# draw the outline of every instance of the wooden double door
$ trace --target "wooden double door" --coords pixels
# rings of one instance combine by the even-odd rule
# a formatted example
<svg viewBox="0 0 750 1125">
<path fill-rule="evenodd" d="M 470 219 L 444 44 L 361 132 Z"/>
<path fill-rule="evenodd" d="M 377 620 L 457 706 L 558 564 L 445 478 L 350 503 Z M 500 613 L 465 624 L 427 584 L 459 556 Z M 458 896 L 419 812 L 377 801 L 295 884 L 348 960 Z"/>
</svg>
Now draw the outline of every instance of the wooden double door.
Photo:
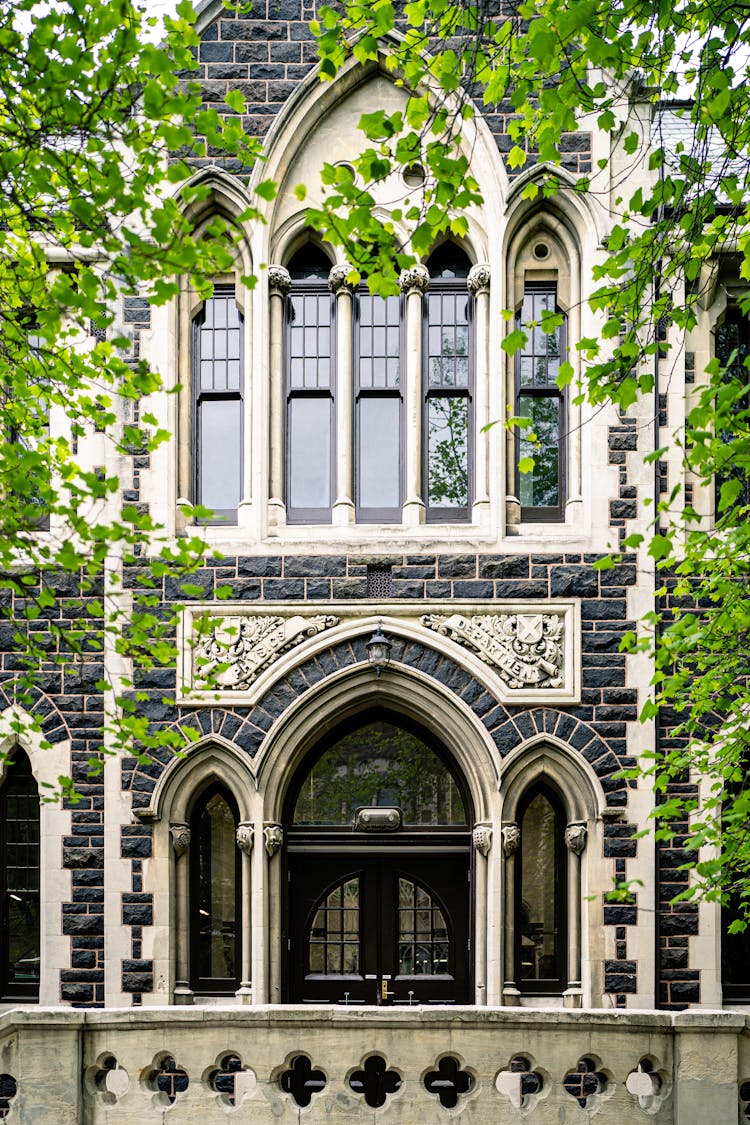
<svg viewBox="0 0 750 1125">
<path fill-rule="evenodd" d="M 295 853 L 288 854 L 287 975 L 289 1001 L 294 1003 L 381 1004 L 470 1003 L 470 853 L 453 854 L 375 853 L 366 848 L 342 855 Z"/>
</svg>

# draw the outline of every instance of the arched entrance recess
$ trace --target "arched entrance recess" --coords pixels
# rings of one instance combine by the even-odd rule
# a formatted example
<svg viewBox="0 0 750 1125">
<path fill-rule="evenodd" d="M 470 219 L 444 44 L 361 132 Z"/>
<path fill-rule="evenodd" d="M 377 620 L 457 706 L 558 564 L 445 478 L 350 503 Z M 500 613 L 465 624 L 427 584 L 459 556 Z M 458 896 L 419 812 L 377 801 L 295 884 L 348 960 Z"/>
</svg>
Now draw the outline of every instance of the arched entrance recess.
<svg viewBox="0 0 750 1125">
<path fill-rule="evenodd" d="M 284 933 L 287 955 L 284 970 L 284 996 L 295 1003 L 385 1004 L 467 1003 L 472 997 L 471 932 L 471 828 L 475 819 L 467 786 L 443 743 L 417 722 L 381 705 L 360 712 L 327 732 L 303 759 L 288 790 L 284 808 L 287 876 Z"/>
</svg>

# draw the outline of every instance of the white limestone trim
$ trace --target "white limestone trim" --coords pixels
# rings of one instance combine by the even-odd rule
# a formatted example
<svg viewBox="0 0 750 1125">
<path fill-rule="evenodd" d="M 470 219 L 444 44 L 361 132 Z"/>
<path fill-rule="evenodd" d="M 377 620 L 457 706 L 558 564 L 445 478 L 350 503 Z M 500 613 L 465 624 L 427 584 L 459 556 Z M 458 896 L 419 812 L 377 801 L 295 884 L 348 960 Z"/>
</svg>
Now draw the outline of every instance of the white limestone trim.
<svg viewBox="0 0 750 1125">
<path fill-rule="evenodd" d="M 43 733 L 35 728 L 35 719 L 18 705 L 11 705 L 0 714 L 0 785 L 4 780 L 14 747 L 18 746 L 27 754 L 40 797 L 40 850 L 39 854 L 40 898 L 40 985 L 39 1000 L 41 1004 L 60 1003 L 60 971 L 70 966 L 70 939 L 61 932 L 62 906 L 71 899 L 71 871 L 63 867 L 61 841 L 62 837 L 70 834 L 70 811 L 63 809 L 59 803 L 47 803 L 41 798 L 59 789 L 59 778 L 70 773 L 70 739 L 45 747 Z"/>
<path fill-rule="evenodd" d="M 560 705 L 579 701 L 581 686 L 580 625 L 580 600 L 551 599 L 543 601 L 504 602 L 486 601 L 467 602 L 422 600 L 407 603 L 390 601 L 378 603 L 316 602 L 289 602 L 276 604 L 206 603 L 190 606 L 184 610 L 178 636 L 179 659 L 177 697 L 181 704 L 253 706 L 279 680 L 301 664 L 336 644 L 372 633 L 379 626 L 388 634 L 414 641 L 443 652 L 468 672 L 499 700 L 519 704 L 523 703 Z M 219 623 L 226 618 L 277 617 L 285 620 L 292 617 L 313 618 L 322 614 L 338 619 L 338 623 L 299 643 L 270 662 L 250 685 L 241 691 L 201 688 L 195 681 L 193 653 L 196 619 L 212 619 Z M 449 618 L 495 617 L 506 615 L 559 615 L 563 621 L 561 687 L 511 688 L 495 668 L 463 644 L 422 624 L 420 618 L 426 615 Z"/>
</svg>

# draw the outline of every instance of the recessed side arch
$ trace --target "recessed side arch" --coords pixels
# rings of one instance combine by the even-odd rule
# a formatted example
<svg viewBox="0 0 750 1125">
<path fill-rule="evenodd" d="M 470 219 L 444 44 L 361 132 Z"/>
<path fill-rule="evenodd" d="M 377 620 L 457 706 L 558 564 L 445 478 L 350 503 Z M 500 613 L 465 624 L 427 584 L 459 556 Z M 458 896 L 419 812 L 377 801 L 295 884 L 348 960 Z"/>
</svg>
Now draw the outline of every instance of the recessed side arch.
<svg viewBox="0 0 750 1125">
<path fill-rule="evenodd" d="M 569 821 L 592 823 L 599 820 L 606 805 L 606 796 L 594 771 L 582 756 L 573 752 L 568 745 L 551 735 L 544 734 L 527 742 L 510 753 L 503 763 L 500 780 L 500 786 L 503 802 L 503 820 L 515 821 L 519 804 L 531 785 L 545 781 L 558 791 L 564 804 Z"/>
<path fill-rule="evenodd" d="M 174 758 L 161 775 L 153 791 L 149 805 L 138 811 L 138 819 L 187 823 L 196 797 L 208 786 L 215 782 L 221 783 L 232 793 L 237 803 L 240 821 L 252 820 L 251 794 L 255 789 L 255 782 L 247 756 L 237 746 L 218 735 L 211 735 L 185 747 L 185 757 Z"/>
<path fill-rule="evenodd" d="M 264 791 L 265 819 L 278 822 L 282 818 L 288 786 L 305 756 L 325 734 L 360 712 L 380 706 L 411 719 L 437 738 L 452 756 L 465 781 L 477 821 L 491 819 L 496 798 L 499 770 L 497 751 L 486 729 L 465 704 L 431 678 L 400 665 L 389 668 L 378 680 L 369 666 L 360 666 L 334 674 L 299 698 L 272 727 L 266 740 L 258 767 L 258 785 Z"/>
</svg>

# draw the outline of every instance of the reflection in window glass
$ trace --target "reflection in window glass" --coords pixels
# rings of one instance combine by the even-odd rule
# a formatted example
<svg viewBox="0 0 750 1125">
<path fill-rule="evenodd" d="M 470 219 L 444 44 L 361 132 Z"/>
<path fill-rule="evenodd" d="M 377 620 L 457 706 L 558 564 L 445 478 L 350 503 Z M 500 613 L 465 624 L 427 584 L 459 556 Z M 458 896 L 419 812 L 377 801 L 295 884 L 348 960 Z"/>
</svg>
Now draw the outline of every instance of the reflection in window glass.
<svg viewBox="0 0 750 1125">
<path fill-rule="evenodd" d="M 469 405 L 467 398 L 440 397 L 429 399 L 427 404 L 428 474 L 428 502 L 431 508 L 445 509 L 467 507 L 469 494 L 468 479 L 468 427 Z"/>
<path fill-rule="evenodd" d="M 383 720 L 366 725 L 340 739 L 320 757 L 303 782 L 294 812 L 294 825 L 351 825 L 357 808 L 364 806 L 401 807 L 406 825 L 465 825 L 467 821 L 463 802 L 452 775 L 442 760 L 415 734 Z"/>
<path fill-rule="evenodd" d="M 2 892 L 0 903 L 0 948 L 2 952 L 0 995 L 9 998 L 37 998 L 40 977 L 40 938 L 39 859 L 40 833 L 39 796 L 27 756 L 18 751 L 0 793 L 0 885 Z"/>
<path fill-rule="evenodd" d="M 360 878 L 352 878 L 341 884 L 329 893 L 314 913 L 308 944 L 308 972 L 329 975 L 348 975 L 360 973 Z"/>
<path fill-rule="evenodd" d="M 520 431 L 520 456 L 533 458 L 535 467 L 529 472 L 519 474 L 519 499 L 523 507 L 557 507 L 560 503 L 559 458 L 560 411 L 561 401 L 557 396 L 540 398 L 521 394 L 519 398 L 519 415 L 531 419 L 531 428 Z"/>
<path fill-rule="evenodd" d="M 418 976 L 446 974 L 451 972 L 450 942 L 445 916 L 430 894 L 418 883 L 399 877 L 398 912 L 398 975 Z"/>
<path fill-rule="evenodd" d="M 237 978 L 239 971 L 237 942 L 236 893 L 236 865 L 235 820 L 227 801 L 219 794 L 214 794 L 205 805 L 197 821 L 198 897 L 197 954 L 198 976 L 204 979 Z"/>
<path fill-rule="evenodd" d="M 560 949 L 558 928 L 559 906 L 557 895 L 563 891 L 557 884 L 558 860 L 558 829 L 556 812 L 547 797 L 541 791 L 531 800 L 522 819 L 521 832 L 520 976 L 521 980 L 547 980 L 559 978 Z"/>
<path fill-rule="evenodd" d="M 469 514 L 470 492 L 471 358 L 470 353 L 470 301 L 466 286 L 469 263 L 465 253 L 447 242 L 432 255 L 428 263 L 430 274 L 430 288 L 425 300 L 425 336 L 424 341 L 425 397 L 424 425 L 425 429 L 426 506 L 428 518 L 467 519 Z"/>
<path fill-rule="evenodd" d="M 747 460 L 738 465 L 738 454 L 742 453 L 737 447 L 737 435 L 742 435 L 742 444 L 746 447 L 745 434 L 749 419 L 742 414 L 750 408 L 747 393 L 747 388 L 750 375 L 746 363 L 750 354 L 750 320 L 737 307 L 728 309 L 723 323 L 717 327 L 715 335 L 715 354 L 725 371 L 724 380 L 735 382 L 742 391 L 742 396 L 736 404 L 733 421 L 734 430 L 723 434 L 727 451 L 726 461 L 715 476 L 715 510 L 718 519 L 727 513 L 732 519 L 732 509 L 750 504 L 750 480 Z M 740 485 L 737 497 L 729 510 L 720 510 L 721 485 L 733 479 Z"/>
<path fill-rule="evenodd" d="M 526 287 L 516 326 L 525 332 L 527 339 L 516 357 L 517 416 L 531 420 L 529 426 L 518 430 L 517 445 L 519 459 L 532 459 L 535 465 L 531 472 L 518 472 L 518 493 L 522 511 L 532 518 L 561 518 L 563 503 L 561 441 L 563 422 L 563 394 L 556 382 L 564 354 L 564 322 L 558 325 L 551 331 L 543 331 L 544 316 L 559 314 L 555 284 L 539 284 Z"/>
</svg>

